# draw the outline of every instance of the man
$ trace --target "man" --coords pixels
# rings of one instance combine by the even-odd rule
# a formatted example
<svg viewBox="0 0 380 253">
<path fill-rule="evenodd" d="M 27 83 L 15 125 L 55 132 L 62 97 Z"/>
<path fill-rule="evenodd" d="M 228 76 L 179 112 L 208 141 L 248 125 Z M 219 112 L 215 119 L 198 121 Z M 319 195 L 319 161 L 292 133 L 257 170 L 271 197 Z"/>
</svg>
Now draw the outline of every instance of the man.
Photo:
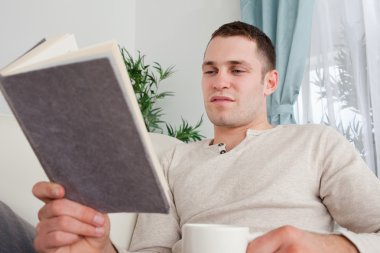
<svg viewBox="0 0 380 253">
<path fill-rule="evenodd" d="M 179 145 L 162 159 L 163 168 L 170 188 L 171 208 L 169 215 L 143 214 L 139 216 L 129 252 L 181 253 L 181 227 L 186 223 L 217 223 L 249 226 L 252 231 L 264 232 L 264 235 L 252 241 L 247 248 L 247 253 L 298 252 L 321 253 L 343 253 L 356 252 L 369 253 L 380 252 L 380 184 L 348 142 L 331 128 L 314 125 L 271 126 L 267 121 L 266 98 L 275 91 L 278 83 L 278 73 L 275 69 L 275 54 L 273 46 L 267 36 L 255 27 L 239 22 L 234 22 L 222 26 L 213 34 L 204 55 L 202 86 L 205 106 L 209 118 L 214 125 L 214 139 L 190 144 Z M 40 222 L 36 231 L 35 248 L 41 252 L 116 252 L 109 238 L 109 221 L 107 216 L 74 202 L 64 199 L 64 189 L 59 185 L 48 183 L 37 183 L 33 190 L 34 194 L 47 204 L 39 211 Z M 349 230 L 341 232 L 334 231 L 334 221 Z"/>
</svg>

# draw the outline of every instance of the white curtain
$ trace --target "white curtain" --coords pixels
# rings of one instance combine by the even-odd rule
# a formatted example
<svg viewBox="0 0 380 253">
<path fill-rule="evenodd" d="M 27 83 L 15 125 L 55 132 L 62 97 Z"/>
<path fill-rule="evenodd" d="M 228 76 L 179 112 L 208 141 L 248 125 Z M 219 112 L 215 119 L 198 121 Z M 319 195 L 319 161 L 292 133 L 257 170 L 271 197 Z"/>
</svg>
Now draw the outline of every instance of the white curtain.
<svg viewBox="0 0 380 253">
<path fill-rule="evenodd" d="M 315 4 L 313 19 L 311 44 L 309 62 L 305 72 L 300 95 L 295 110 L 298 123 L 324 123 L 335 127 L 345 135 L 356 147 L 373 172 L 380 177 L 380 45 L 380 1 L 376 0 L 317 0 Z"/>
</svg>

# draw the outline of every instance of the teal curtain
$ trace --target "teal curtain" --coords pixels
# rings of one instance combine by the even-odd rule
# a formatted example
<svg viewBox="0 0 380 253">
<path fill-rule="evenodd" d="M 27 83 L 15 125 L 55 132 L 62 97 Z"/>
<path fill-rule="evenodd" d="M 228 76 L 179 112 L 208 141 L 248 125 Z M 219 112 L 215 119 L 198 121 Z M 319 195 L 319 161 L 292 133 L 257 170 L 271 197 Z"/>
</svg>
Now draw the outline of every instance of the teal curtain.
<svg viewBox="0 0 380 253">
<path fill-rule="evenodd" d="M 256 26 L 263 30 L 271 39 L 275 47 L 277 55 L 277 62 L 276 67 L 279 72 L 279 86 L 276 92 L 268 98 L 268 114 L 269 122 L 273 124 L 286 124 L 295 123 L 293 111 L 293 106 L 298 96 L 304 73 L 305 65 L 309 55 L 312 18 L 314 0 L 240 0 L 240 4 L 242 21 Z"/>
</svg>

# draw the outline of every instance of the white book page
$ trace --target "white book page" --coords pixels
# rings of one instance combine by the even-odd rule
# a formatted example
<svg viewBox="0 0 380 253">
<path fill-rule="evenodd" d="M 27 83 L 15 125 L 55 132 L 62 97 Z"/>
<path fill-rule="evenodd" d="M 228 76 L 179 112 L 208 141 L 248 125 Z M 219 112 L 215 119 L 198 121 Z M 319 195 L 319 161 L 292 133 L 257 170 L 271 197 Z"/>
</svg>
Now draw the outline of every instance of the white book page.
<svg viewBox="0 0 380 253">
<path fill-rule="evenodd" d="M 13 74 L 18 73 L 20 69 L 46 60 L 52 58 L 71 52 L 78 50 L 76 40 L 73 34 L 67 34 L 47 39 L 41 44 L 37 46 L 15 61 L 10 64 L 0 71 L 0 74 L 4 76 Z"/>
</svg>

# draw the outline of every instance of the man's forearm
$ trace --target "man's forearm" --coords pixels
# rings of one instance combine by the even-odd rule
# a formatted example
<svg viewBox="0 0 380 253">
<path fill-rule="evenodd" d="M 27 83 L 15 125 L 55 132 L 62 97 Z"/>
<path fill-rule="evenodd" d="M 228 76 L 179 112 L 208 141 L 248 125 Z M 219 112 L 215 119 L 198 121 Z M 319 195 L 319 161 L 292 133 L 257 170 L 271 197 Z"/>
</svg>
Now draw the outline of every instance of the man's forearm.
<svg viewBox="0 0 380 253">
<path fill-rule="evenodd" d="M 247 253 L 260 253 L 265 252 L 269 253 L 278 252 L 297 252 L 320 253 L 360 253 L 353 243 L 341 235 L 329 235 L 310 232 L 299 229 L 292 226 L 284 226 L 269 232 L 253 240 L 248 246 Z"/>
</svg>

